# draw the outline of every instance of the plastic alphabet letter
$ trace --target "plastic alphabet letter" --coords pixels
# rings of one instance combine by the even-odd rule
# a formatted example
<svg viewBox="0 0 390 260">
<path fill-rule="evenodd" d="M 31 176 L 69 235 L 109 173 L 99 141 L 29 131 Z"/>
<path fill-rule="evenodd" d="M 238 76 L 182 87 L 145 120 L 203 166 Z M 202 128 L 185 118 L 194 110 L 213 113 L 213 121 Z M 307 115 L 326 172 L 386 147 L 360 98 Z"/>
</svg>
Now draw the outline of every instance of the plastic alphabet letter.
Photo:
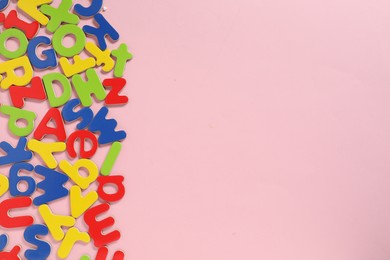
<svg viewBox="0 0 390 260">
<path fill-rule="evenodd" d="M 114 68 L 115 64 L 115 63 L 111 56 L 111 51 L 107 49 L 103 51 L 97 46 L 93 43 L 91 42 L 87 42 L 85 46 L 85 48 L 89 53 L 95 57 L 97 66 L 101 66 L 103 64 L 102 70 L 105 72 L 109 72 L 110 71 Z"/>
<path fill-rule="evenodd" d="M 95 206 L 87 211 L 84 216 L 84 220 L 89 228 L 89 233 L 91 237 L 94 241 L 94 245 L 97 247 L 101 247 L 109 244 L 120 239 L 120 231 L 116 230 L 109 233 L 102 234 L 102 231 L 109 227 L 113 226 L 116 223 L 112 217 L 109 217 L 99 221 L 96 220 L 96 217 L 101 214 L 108 211 L 110 207 L 108 203 L 106 203 Z"/>
<path fill-rule="evenodd" d="M 66 150 L 66 144 L 62 142 L 53 142 L 47 143 L 43 142 L 33 139 L 31 139 L 28 143 L 28 149 L 36 153 L 40 156 L 47 167 L 51 169 L 55 169 L 58 165 L 57 161 L 53 155 L 53 153 L 58 152 L 62 152 Z"/>
<path fill-rule="evenodd" d="M 45 69 L 53 67 L 56 67 L 58 64 L 55 51 L 52 49 L 44 50 L 41 55 L 47 57 L 44 60 L 38 57 L 37 53 L 36 55 L 36 50 L 39 45 L 49 45 L 51 44 L 51 40 L 47 37 L 43 36 L 39 36 L 34 38 L 28 43 L 27 53 L 31 63 L 35 68 L 40 69 Z"/>
<path fill-rule="evenodd" d="M 76 158 L 77 155 L 74 146 L 77 139 L 80 141 L 80 157 L 83 158 L 90 158 L 96 153 L 98 146 L 98 142 L 96 136 L 92 133 L 86 130 L 79 130 L 77 131 L 76 131 L 70 135 L 67 141 L 66 148 L 68 153 L 71 158 Z M 86 150 L 85 144 L 88 139 L 92 145 L 92 146 L 90 150 Z"/>
<path fill-rule="evenodd" d="M 126 44 L 122 43 L 117 50 L 113 50 L 112 53 L 112 54 L 116 59 L 116 63 L 114 71 L 114 76 L 117 77 L 122 77 L 124 73 L 127 61 L 131 60 L 133 57 L 133 55 L 132 54 L 128 52 L 128 48 Z"/>
<path fill-rule="evenodd" d="M 13 260 L 21 260 L 21 259 L 18 255 L 21 249 L 21 247 L 19 246 L 14 246 L 12 250 L 9 252 L 0 252 L 0 259 Z"/>
<path fill-rule="evenodd" d="M 34 178 L 29 176 L 20 176 L 18 175 L 21 170 L 32 172 L 34 168 L 31 164 L 24 162 L 20 163 L 17 163 L 13 165 L 10 169 L 9 176 L 10 194 L 14 197 L 19 196 L 30 196 L 35 192 L 36 188 L 36 183 Z M 19 191 L 18 186 L 20 182 L 25 182 L 27 185 L 27 190 L 23 192 Z"/>
<path fill-rule="evenodd" d="M 91 57 L 87 58 L 83 60 L 79 55 L 75 55 L 73 64 L 70 63 L 69 59 L 65 57 L 61 57 L 59 61 L 62 69 L 66 77 L 70 77 L 76 74 L 81 73 L 87 70 L 88 69 L 95 67 L 96 63 L 95 59 Z"/>
<path fill-rule="evenodd" d="M 90 184 L 96 180 L 98 176 L 99 172 L 98 168 L 94 162 L 90 160 L 86 159 L 80 159 L 72 166 L 68 161 L 64 160 L 61 161 L 59 166 L 62 171 L 67 175 L 68 175 L 70 179 L 84 190 L 88 188 Z M 81 168 L 83 168 L 87 170 L 88 174 L 85 178 L 79 172 Z"/>
<path fill-rule="evenodd" d="M 9 0 L 0 0 L 0 11 L 1 11 L 7 8 L 9 4 Z"/>
<path fill-rule="evenodd" d="M 8 236 L 4 234 L 0 235 L 0 251 L 3 251 L 6 246 L 8 243 Z"/>
<path fill-rule="evenodd" d="M 13 134 L 20 137 L 29 135 L 33 130 L 34 128 L 34 121 L 36 117 L 36 113 L 26 110 L 24 110 L 10 106 L 1 106 L 0 108 L 0 112 L 9 116 L 8 127 Z M 26 126 L 22 127 L 17 126 L 17 121 L 22 120 L 26 122 Z"/>
<path fill-rule="evenodd" d="M 71 85 L 68 79 L 64 75 L 60 73 L 55 72 L 53 73 L 47 74 L 42 77 L 43 81 L 49 102 L 50 106 L 53 107 L 58 107 L 63 105 L 70 99 L 72 92 Z M 62 92 L 61 96 L 57 97 L 54 90 L 54 85 L 53 87 L 54 82 L 59 82 L 62 87 Z"/>
<path fill-rule="evenodd" d="M 47 226 L 40 224 L 36 224 L 30 226 L 25 229 L 24 234 L 24 239 L 28 242 L 37 247 L 35 248 L 37 249 L 29 249 L 25 251 L 25 256 L 27 260 L 43 260 L 48 258 L 50 254 L 51 250 L 51 247 L 48 243 L 37 238 L 37 235 L 44 236 L 48 235 L 48 230 Z"/>
<path fill-rule="evenodd" d="M 45 179 L 37 184 L 37 187 L 45 192 L 44 194 L 37 197 L 33 200 L 34 205 L 39 206 L 67 196 L 69 192 L 64 186 L 66 182 L 70 179 L 65 175 L 57 171 L 39 165 L 34 168 L 36 173 L 45 177 Z"/>
<path fill-rule="evenodd" d="M 0 143 L 0 149 L 4 151 L 7 155 L 0 157 L 0 165 L 4 165 L 11 164 L 19 162 L 26 161 L 30 160 L 32 157 L 32 152 L 26 150 L 27 138 L 23 137 L 19 139 L 18 143 L 14 149 L 9 143 L 8 143 L 4 141 Z"/>
<path fill-rule="evenodd" d="M 4 56 L 5 58 L 10 59 L 15 59 L 20 57 L 26 53 L 28 44 L 28 40 L 23 32 L 17 29 L 12 28 L 4 31 L 0 34 L 0 54 Z M 17 49 L 13 51 L 9 50 L 6 45 L 6 42 L 11 38 L 13 38 L 18 40 L 19 45 Z"/>
<path fill-rule="evenodd" d="M 102 7 L 103 1 L 104 0 L 91 0 L 91 5 L 88 7 L 84 7 L 80 4 L 76 4 L 74 8 L 75 12 L 84 17 L 91 17 L 98 13 Z"/>
<path fill-rule="evenodd" d="M 17 228 L 21 227 L 30 226 L 34 221 L 33 217 L 29 216 L 21 216 L 13 217 L 9 216 L 9 212 L 13 209 L 25 208 L 30 207 L 32 203 L 32 199 L 29 197 L 14 197 L 16 198 L 12 198 L 2 201 L 0 204 L 0 226 L 4 227 L 5 228 Z"/>
<path fill-rule="evenodd" d="M 63 120 L 60 111 L 56 108 L 51 108 L 46 114 L 36 129 L 34 133 L 34 138 L 38 140 L 40 140 L 46 135 L 52 135 L 56 136 L 58 141 L 62 141 L 62 142 L 66 140 L 66 134 Z M 55 127 L 50 127 L 49 128 L 48 123 L 52 121 L 55 123 Z"/>
<path fill-rule="evenodd" d="M 119 142 L 114 142 L 110 148 L 106 157 L 104 161 L 100 170 L 101 174 L 105 176 L 111 175 L 110 174 L 115 163 L 117 159 L 122 148 L 122 144 Z"/>
<path fill-rule="evenodd" d="M 34 77 L 31 82 L 31 87 L 10 86 L 9 91 L 12 103 L 15 107 L 22 108 L 24 107 L 25 101 L 26 98 L 40 100 L 45 100 L 46 98 L 46 94 L 42 81 L 40 77 Z"/>
<path fill-rule="evenodd" d="M 73 24 L 78 24 L 79 22 L 79 17 L 76 15 L 69 12 L 69 11 L 72 6 L 72 0 L 62 0 L 58 8 L 54 8 L 53 6 L 49 5 L 43 5 L 40 9 L 42 13 L 50 17 L 50 19 L 46 27 L 48 31 L 53 33 L 54 32 L 60 27 L 62 23 Z"/>
<path fill-rule="evenodd" d="M 106 89 L 111 87 L 112 90 L 109 92 L 105 100 L 105 104 L 110 105 L 128 104 L 128 98 L 127 96 L 119 95 L 120 91 L 124 88 L 126 84 L 126 80 L 123 78 L 113 78 L 109 79 L 105 79 L 103 82 L 103 85 Z"/>
<path fill-rule="evenodd" d="M 75 89 L 80 99 L 83 106 L 87 107 L 91 106 L 93 102 L 91 96 L 93 93 L 95 96 L 97 100 L 103 101 L 106 97 L 106 93 L 97 73 L 94 69 L 89 69 L 86 71 L 86 75 L 87 81 L 83 81 L 81 75 L 74 75 L 72 78 L 72 82 Z"/>
<path fill-rule="evenodd" d="M 8 191 L 9 187 L 9 179 L 4 175 L 0 175 L 0 197 L 1 197 Z M 1 248 L 0 250 L 1 252 Z"/>
<path fill-rule="evenodd" d="M 74 245 L 77 241 L 81 241 L 85 243 L 89 243 L 90 241 L 90 236 L 85 232 L 80 232 L 77 228 L 73 227 L 71 228 L 70 228 L 66 234 L 64 239 L 61 244 L 58 250 L 57 255 L 62 259 L 63 259 L 67 258 L 71 251 Z"/>
<path fill-rule="evenodd" d="M 110 143 L 121 140 L 126 138 L 126 132 L 121 130 L 122 131 L 115 131 L 115 129 L 117 125 L 117 121 L 114 119 L 106 119 L 107 113 L 108 115 L 108 110 L 106 107 L 102 107 L 99 111 L 94 118 L 92 122 L 89 126 L 89 130 L 93 132 L 100 132 L 100 135 L 98 139 L 99 144 L 105 144 Z"/>
<path fill-rule="evenodd" d="M 0 76 L 0 87 L 3 89 L 8 89 L 11 85 L 20 86 L 24 86 L 30 83 L 30 82 L 33 77 L 33 69 L 27 56 L 23 56 L 18 58 L 0 63 L 0 74 L 6 73 L 7 76 L 4 78 Z M 16 75 L 16 69 L 18 69 L 21 68 L 24 70 L 24 74 L 21 76 Z"/>
<path fill-rule="evenodd" d="M 83 26 L 83 29 L 86 34 L 94 35 L 96 38 L 101 49 L 102 50 L 106 50 L 107 46 L 105 38 L 107 34 L 113 41 L 117 41 L 119 39 L 119 35 L 117 31 L 112 27 L 104 17 L 104 16 L 100 14 L 95 14 L 94 18 L 99 27 L 97 28 L 87 25 Z"/>
<path fill-rule="evenodd" d="M 124 197 L 125 193 L 125 188 L 123 184 L 124 178 L 123 176 L 100 176 L 96 179 L 99 184 L 97 192 L 100 198 L 108 202 L 114 202 L 118 201 Z M 105 185 L 113 185 L 117 187 L 117 191 L 115 193 L 111 194 L 106 193 L 104 190 Z"/>
<path fill-rule="evenodd" d="M 80 187 L 76 185 L 74 185 L 70 190 L 70 199 L 71 213 L 74 218 L 78 218 L 98 200 L 98 195 L 96 191 L 92 191 L 87 194 L 87 195 L 83 197 L 82 194 Z"/>
<path fill-rule="evenodd" d="M 108 248 L 106 247 L 102 247 L 98 249 L 98 252 L 95 259 L 98 260 L 107 260 L 108 254 Z M 121 251 L 116 251 L 112 259 L 115 260 L 123 260 L 124 258 L 124 253 Z"/>
<path fill-rule="evenodd" d="M 56 241 L 61 241 L 64 237 L 64 231 L 62 230 L 62 226 L 69 227 L 71 227 L 75 225 L 75 221 L 74 217 L 57 215 L 53 214 L 48 205 L 44 204 L 44 205 L 39 206 L 38 210 L 40 214 L 47 226 L 51 234 Z"/>
<path fill-rule="evenodd" d="M 33 0 L 35 1 L 27 0 L 19 0 L 17 4 L 18 7 L 28 15 L 38 22 L 43 25 L 46 25 L 49 21 L 49 19 L 43 14 L 38 10 L 38 7 L 44 4 L 48 4 L 52 2 L 54 0 Z"/>
<path fill-rule="evenodd" d="M 81 29 L 81 28 L 75 25 L 69 24 L 67 24 L 62 26 L 54 33 L 52 41 L 53 41 L 53 46 L 56 52 L 60 55 L 66 57 L 72 57 L 78 54 L 84 49 L 86 40 L 86 37 L 84 33 Z M 75 39 L 75 42 L 73 46 L 69 47 L 65 47 L 63 44 L 63 40 L 66 35 L 73 35 Z"/>
<path fill-rule="evenodd" d="M 67 122 L 72 122 L 80 118 L 81 118 L 81 122 L 77 124 L 77 129 L 81 130 L 87 127 L 93 119 L 93 113 L 91 109 L 89 108 L 83 108 L 76 112 L 72 110 L 74 109 L 74 108 L 80 105 L 80 100 L 76 99 L 73 99 L 64 105 L 62 112 L 63 119 Z"/>
<path fill-rule="evenodd" d="M 10 11 L 7 17 L 3 16 L 0 14 L 0 21 L 3 21 L 4 27 L 4 28 L 8 29 L 11 28 L 15 28 L 19 29 L 24 32 L 24 33 L 28 39 L 32 39 L 37 33 L 39 29 L 39 23 L 36 21 L 30 22 L 32 23 L 28 23 L 22 20 L 18 17 L 18 15 L 17 11 L 13 10 L 11 11 Z"/>
</svg>

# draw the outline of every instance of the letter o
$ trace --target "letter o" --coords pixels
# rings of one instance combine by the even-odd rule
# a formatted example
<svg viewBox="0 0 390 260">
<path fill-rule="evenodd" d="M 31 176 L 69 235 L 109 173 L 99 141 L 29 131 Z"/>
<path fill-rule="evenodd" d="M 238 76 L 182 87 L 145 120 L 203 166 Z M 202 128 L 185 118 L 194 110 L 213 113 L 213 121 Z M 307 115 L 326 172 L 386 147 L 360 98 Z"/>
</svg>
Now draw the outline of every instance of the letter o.
<svg viewBox="0 0 390 260">
<path fill-rule="evenodd" d="M 86 37 L 84 33 L 81 28 L 75 25 L 69 24 L 61 26 L 55 33 L 54 33 L 52 41 L 53 42 L 53 46 L 56 52 L 60 55 L 66 57 L 72 57 L 80 53 L 84 48 L 86 41 Z M 63 44 L 63 40 L 66 35 L 73 35 L 75 39 L 75 42 L 73 46 L 69 47 L 65 47 Z"/>
</svg>

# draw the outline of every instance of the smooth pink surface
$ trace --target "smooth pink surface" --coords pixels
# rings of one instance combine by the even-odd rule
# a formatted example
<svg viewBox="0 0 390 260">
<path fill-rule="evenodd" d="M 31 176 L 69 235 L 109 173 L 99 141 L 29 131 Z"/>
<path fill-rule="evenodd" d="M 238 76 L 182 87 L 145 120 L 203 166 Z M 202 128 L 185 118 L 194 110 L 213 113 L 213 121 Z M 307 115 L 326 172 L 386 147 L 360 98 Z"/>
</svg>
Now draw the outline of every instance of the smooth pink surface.
<svg viewBox="0 0 390 260">
<path fill-rule="evenodd" d="M 129 259 L 146 260 L 236 260 L 240 259 L 295 260 L 385 260 L 390 258 L 390 175 L 389 171 L 390 161 L 390 5 L 388 1 L 336 0 L 208 0 L 188 1 L 170 0 L 162 1 L 133 0 L 107 2 L 110 13 L 118 12 L 117 22 L 136 56 L 129 69 L 131 103 L 128 118 L 129 139 L 127 143 L 129 168 L 127 173 L 129 188 L 127 209 L 128 215 L 127 239 Z"/>
<path fill-rule="evenodd" d="M 129 136 L 114 172 L 126 175 L 127 198 L 113 206 L 109 214 L 115 217 L 124 237 L 109 249 L 125 249 L 126 259 L 152 260 L 387 260 L 390 256 L 390 174 L 388 170 L 390 165 L 390 5 L 388 1 L 336 0 L 210 0 L 184 1 L 117 0 L 104 2 L 108 9 L 105 14 L 121 34 L 121 41 L 128 43 L 135 57 L 127 69 L 128 86 L 125 92 L 132 98 L 125 110 L 113 109 L 112 114 L 118 119 L 120 127 L 127 130 Z M 75 259 L 85 252 L 93 252 L 92 247 L 78 245 L 69 259 Z"/>
</svg>

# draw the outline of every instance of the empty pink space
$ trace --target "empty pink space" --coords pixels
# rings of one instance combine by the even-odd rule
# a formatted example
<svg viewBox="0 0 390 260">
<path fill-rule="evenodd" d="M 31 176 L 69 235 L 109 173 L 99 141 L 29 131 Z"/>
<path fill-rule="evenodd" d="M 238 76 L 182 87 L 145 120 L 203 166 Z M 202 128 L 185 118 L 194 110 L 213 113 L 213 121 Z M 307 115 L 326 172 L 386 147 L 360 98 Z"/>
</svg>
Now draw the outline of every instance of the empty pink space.
<svg viewBox="0 0 390 260">
<path fill-rule="evenodd" d="M 129 190 L 124 208 L 129 259 L 146 260 L 287 260 L 387 260 L 390 256 L 390 160 L 390 3 L 382 0 L 365 1 L 361 0 L 232 0 L 166 1 L 132 0 L 106 2 L 110 13 L 135 54 L 128 71 L 131 101 L 127 114 L 122 114 L 128 123 L 127 153 L 120 163 L 126 164 Z"/>
</svg>

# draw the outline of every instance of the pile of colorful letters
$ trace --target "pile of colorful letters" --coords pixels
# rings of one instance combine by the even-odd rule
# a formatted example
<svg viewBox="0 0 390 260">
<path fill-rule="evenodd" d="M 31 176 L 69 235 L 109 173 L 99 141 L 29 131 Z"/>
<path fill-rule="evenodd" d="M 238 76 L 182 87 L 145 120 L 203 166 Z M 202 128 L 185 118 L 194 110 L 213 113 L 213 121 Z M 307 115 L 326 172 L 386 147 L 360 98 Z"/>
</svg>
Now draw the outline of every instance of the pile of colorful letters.
<svg viewBox="0 0 390 260">
<path fill-rule="evenodd" d="M 0 115 L 7 123 L 8 132 L 2 132 L 0 137 L 9 136 L 15 138 L 15 143 L 4 141 L 0 143 L 0 167 L 7 167 L 7 173 L 0 174 L 0 260 L 26 259 L 30 260 L 68 258 L 75 243 L 92 243 L 96 251 L 94 256 L 80 255 L 76 259 L 124 259 L 124 253 L 111 248 L 112 243 L 119 240 L 121 235 L 114 225 L 114 218 L 102 216 L 109 213 L 110 205 L 122 199 L 125 195 L 124 176 L 112 173 L 122 148 L 121 142 L 126 138 L 126 132 L 117 129 L 117 121 L 109 117 L 109 107 L 127 104 L 129 98 L 121 93 L 127 82 L 123 77 L 127 62 L 133 58 L 126 44 L 118 44 L 119 34 L 102 14 L 103 0 L 86 0 L 77 4 L 70 0 L 0 0 L 0 80 L 1 94 L 8 96 L 9 104 L 1 102 Z M 70 215 L 56 213 L 52 203 L 66 200 Z M 6 232 L 23 228 L 23 247 L 13 242 L 13 237 Z M 24 106 L 30 102 L 47 107 L 45 114 L 40 115 Z M 97 163 L 92 158 L 100 149 L 104 150 L 104 160 Z M 23 211 L 28 209 L 35 209 L 40 221 Z M 57 245 L 56 251 L 46 238 L 50 237 Z M 84 222 L 85 231 L 75 225 L 78 221 Z M 16 39 L 17 47 L 12 49 L 8 44 Z M 65 43 L 67 38 L 74 40 L 70 45 Z"/>
</svg>

